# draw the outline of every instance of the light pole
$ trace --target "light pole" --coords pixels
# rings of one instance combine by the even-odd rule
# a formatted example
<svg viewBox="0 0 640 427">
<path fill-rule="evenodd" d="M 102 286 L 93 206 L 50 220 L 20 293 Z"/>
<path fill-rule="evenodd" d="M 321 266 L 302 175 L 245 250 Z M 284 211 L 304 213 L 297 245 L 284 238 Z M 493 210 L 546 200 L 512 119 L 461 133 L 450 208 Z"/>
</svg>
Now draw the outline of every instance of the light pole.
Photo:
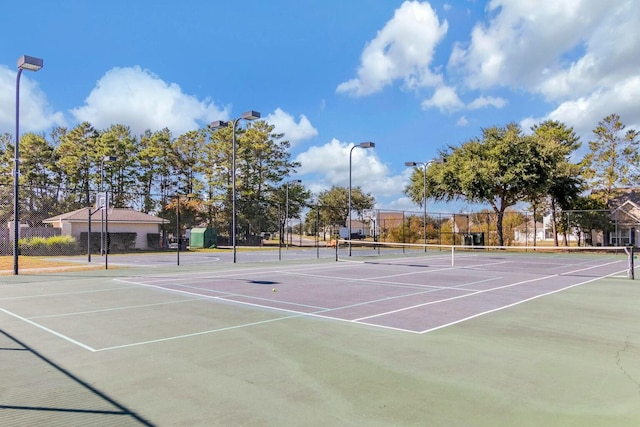
<svg viewBox="0 0 640 427">
<path fill-rule="evenodd" d="M 366 149 L 375 147 L 375 143 L 371 142 L 361 142 L 360 144 L 352 146 L 349 153 L 349 181 L 348 204 L 348 209 L 349 225 L 348 229 L 349 249 L 349 256 L 351 256 L 351 221 L 352 217 L 351 212 L 351 204 L 352 182 L 352 153 L 354 149 L 358 147 Z"/>
<path fill-rule="evenodd" d="M 426 162 L 405 162 L 405 166 L 411 167 L 415 167 L 419 165 L 423 165 L 423 233 L 425 248 L 424 247 L 425 253 L 427 249 L 426 247 L 427 241 L 426 226 L 427 214 L 426 203 L 427 197 L 426 174 L 428 166 L 434 163 L 442 163 L 445 161 L 442 159 L 433 159 Z"/>
<path fill-rule="evenodd" d="M 100 182 L 99 189 L 100 197 L 102 200 L 104 173 L 104 163 L 117 161 L 117 156 L 104 156 L 101 161 L 100 166 Z M 104 224 L 104 209 L 108 208 L 108 206 L 104 206 L 101 210 L 101 219 L 100 242 L 100 247 L 101 255 L 105 255 L 105 249 Z M 104 197 L 105 205 L 108 197 Z"/>
<path fill-rule="evenodd" d="M 16 126 L 14 152 L 14 203 L 13 224 L 14 228 L 13 253 L 14 275 L 18 275 L 19 271 L 19 263 L 18 259 L 19 245 L 19 193 L 19 98 L 20 78 L 23 70 L 36 71 L 40 70 L 43 66 L 43 60 L 39 58 L 24 55 L 18 59 L 17 64 L 18 70 L 16 80 Z"/>
<path fill-rule="evenodd" d="M 103 190 L 104 170 L 104 163 L 107 162 L 113 162 L 118 160 L 118 156 L 104 156 L 101 161 L 100 170 L 100 182 L 99 191 L 102 192 Z"/>
<path fill-rule="evenodd" d="M 293 179 L 295 180 L 288 181 L 286 184 L 286 188 L 285 219 L 286 237 L 287 241 L 285 246 L 287 250 L 288 249 L 289 241 L 289 229 L 288 225 L 289 215 L 289 184 L 298 184 L 302 182 L 300 179 Z"/>
<path fill-rule="evenodd" d="M 251 110 L 244 113 L 238 118 L 230 122 L 222 121 L 215 121 L 210 124 L 211 129 L 217 129 L 227 127 L 231 124 L 232 130 L 232 230 L 231 234 L 233 251 L 233 263 L 236 263 L 236 129 L 240 120 L 252 120 L 259 119 L 261 116 L 259 112 L 253 111 Z"/>
</svg>

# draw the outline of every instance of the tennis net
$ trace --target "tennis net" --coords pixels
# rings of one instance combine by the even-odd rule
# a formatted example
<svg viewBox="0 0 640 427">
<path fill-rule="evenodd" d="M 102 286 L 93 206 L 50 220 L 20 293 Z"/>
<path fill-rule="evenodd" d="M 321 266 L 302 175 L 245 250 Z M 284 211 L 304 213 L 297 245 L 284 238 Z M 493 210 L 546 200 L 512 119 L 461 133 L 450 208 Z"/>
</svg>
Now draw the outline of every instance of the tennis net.
<svg viewBox="0 0 640 427">
<path fill-rule="evenodd" d="M 440 268 L 460 268 L 520 273 L 525 274 L 566 275 L 591 277 L 624 276 L 634 280 L 634 253 L 632 247 L 574 247 L 552 246 L 473 246 L 399 243 L 339 240 L 336 246 L 336 261 L 344 261 Z"/>
</svg>

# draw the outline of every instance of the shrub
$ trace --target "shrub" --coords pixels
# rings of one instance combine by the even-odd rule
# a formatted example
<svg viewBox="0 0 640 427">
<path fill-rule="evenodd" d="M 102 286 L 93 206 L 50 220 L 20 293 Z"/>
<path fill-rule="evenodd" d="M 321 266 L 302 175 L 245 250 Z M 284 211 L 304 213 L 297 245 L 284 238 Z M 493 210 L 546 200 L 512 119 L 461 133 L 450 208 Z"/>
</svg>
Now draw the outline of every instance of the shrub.
<svg viewBox="0 0 640 427">
<path fill-rule="evenodd" d="M 69 255 L 78 253 L 76 240 L 71 236 L 56 236 L 47 238 L 39 237 L 33 237 L 19 240 L 20 255 L 37 256 Z"/>
</svg>

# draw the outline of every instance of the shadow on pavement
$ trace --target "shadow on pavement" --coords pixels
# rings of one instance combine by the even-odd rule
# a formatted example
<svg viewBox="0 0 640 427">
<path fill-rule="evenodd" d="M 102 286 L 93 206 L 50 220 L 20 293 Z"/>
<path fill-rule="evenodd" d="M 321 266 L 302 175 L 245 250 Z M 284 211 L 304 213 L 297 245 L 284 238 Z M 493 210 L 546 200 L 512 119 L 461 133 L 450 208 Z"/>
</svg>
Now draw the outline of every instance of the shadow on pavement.
<svg viewBox="0 0 640 427">
<path fill-rule="evenodd" d="M 77 377 L 16 338 L 0 329 L 0 376 L 2 380 L 2 389 L 0 389 L 0 419 L 3 425 L 19 426 L 48 425 L 82 426 L 89 425 L 112 426 L 152 426 L 154 425 Z"/>
</svg>

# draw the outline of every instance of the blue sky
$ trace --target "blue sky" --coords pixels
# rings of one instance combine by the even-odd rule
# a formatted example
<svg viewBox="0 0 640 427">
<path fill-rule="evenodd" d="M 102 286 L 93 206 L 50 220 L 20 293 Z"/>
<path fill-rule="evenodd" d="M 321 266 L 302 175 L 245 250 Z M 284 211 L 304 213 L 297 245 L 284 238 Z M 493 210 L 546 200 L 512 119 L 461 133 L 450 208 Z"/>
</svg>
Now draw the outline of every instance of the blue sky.
<svg viewBox="0 0 640 427">
<path fill-rule="evenodd" d="M 44 68 L 36 73 L 24 72 L 21 81 L 21 131 L 45 132 L 57 125 L 72 127 L 85 119 L 101 129 L 118 122 L 129 126 L 135 134 L 168 126 L 175 136 L 215 120 L 235 118 L 247 110 L 257 110 L 292 142 L 291 157 L 303 163 L 295 177 L 315 193 L 335 185 L 348 186 L 350 146 L 367 140 L 377 143 L 374 150 L 353 150 L 352 182 L 375 196 L 379 208 L 421 210 L 401 193 L 412 171 L 404 166 L 405 161 L 425 162 L 437 156 L 440 149 L 479 136 L 482 128 L 516 121 L 526 129 L 543 119 L 561 120 L 574 128 L 586 146 L 599 119 L 617 112 L 628 128 L 640 129 L 640 6 L 637 0 L 455 0 L 443 1 L 341 0 L 150 1 L 31 0 L 4 4 L 0 40 L 0 132 L 14 132 L 16 60 L 23 54 L 44 58 Z M 478 208 L 461 203 L 446 204 L 429 201 L 429 212 L 456 212 Z"/>
</svg>

